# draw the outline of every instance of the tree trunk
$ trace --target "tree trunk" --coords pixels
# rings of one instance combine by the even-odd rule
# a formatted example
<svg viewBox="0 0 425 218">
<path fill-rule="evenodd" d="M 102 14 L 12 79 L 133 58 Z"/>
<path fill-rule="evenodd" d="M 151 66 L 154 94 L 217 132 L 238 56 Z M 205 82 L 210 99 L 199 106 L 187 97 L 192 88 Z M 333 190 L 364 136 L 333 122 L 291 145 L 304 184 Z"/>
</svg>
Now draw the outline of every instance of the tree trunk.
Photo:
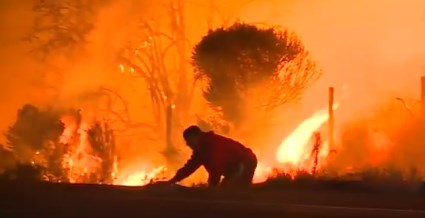
<svg viewBox="0 0 425 218">
<path fill-rule="evenodd" d="M 167 162 L 167 166 L 174 168 L 179 162 L 178 152 L 174 145 L 173 140 L 173 105 L 169 105 L 167 106 L 166 107 L 166 112 L 165 116 L 166 120 L 165 132 L 166 138 L 166 147 L 164 153 Z"/>
</svg>

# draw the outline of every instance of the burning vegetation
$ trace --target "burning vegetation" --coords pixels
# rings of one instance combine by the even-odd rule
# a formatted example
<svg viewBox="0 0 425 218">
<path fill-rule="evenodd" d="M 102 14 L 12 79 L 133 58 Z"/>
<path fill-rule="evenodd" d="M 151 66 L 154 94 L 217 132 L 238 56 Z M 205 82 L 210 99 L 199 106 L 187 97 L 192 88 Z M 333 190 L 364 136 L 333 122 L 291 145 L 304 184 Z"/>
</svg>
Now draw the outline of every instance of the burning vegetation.
<svg viewBox="0 0 425 218">
<path fill-rule="evenodd" d="M 35 0 L 33 11 L 35 20 L 25 41 L 31 48 L 32 60 L 37 63 L 37 74 L 42 80 L 39 87 L 46 96 L 42 103 L 26 104 L 19 109 L 14 122 L 5 133 L 6 141 L 0 152 L 0 169 L 6 178 L 46 180 L 50 182 L 89 183 L 132 186 L 144 185 L 167 177 L 168 169 L 174 170 L 185 154 L 180 133 L 187 125 L 194 124 L 241 140 L 259 154 L 259 163 L 254 182 L 261 182 L 276 176 L 291 179 L 327 176 L 331 178 L 355 177 L 370 178 L 384 175 L 404 180 L 422 179 L 425 168 L 423 155 L 418 154 L 423 138 L 424 121 L 416 105 L 397 97 L 374 113 L 335 122 L 332 116 L 347 107 L 337 99 L 326 107 L 318 108 L 287 131 L 279 131 L 287 124 L 270 125 L 284 115 L 322 75 L 321 70 L 299 36 L 288 28 L 226 20 L 213 28 L 214 9 L 208 19 L 208 31 L 204 31 L 196 37 L 192 37 L 189 27 L 186 0 L 165 0 L 162 19 L 147 15 L 134 22 L 136 27 L 122 39 L 116 49 L 111 49 L 102 68 L 111 71 L 106 82 L 99 82 L 95 76 L 88 86 L 70 96 L 63 94 L 70 75 L 86 76 L 69 69 L 82 64 L 78 57 L 85 57 L 93 44 L 99 47 L 112 42 L 90 42 L 96 29 L 96 20 L 102 18 L 100 10 L 112 3 L 104 0 L 82 1 Z M 161 161 L 153 161 L 148 157 L 158 153 Z M 272 142 L 269 138 L 278 138 Z"/>
</svg>

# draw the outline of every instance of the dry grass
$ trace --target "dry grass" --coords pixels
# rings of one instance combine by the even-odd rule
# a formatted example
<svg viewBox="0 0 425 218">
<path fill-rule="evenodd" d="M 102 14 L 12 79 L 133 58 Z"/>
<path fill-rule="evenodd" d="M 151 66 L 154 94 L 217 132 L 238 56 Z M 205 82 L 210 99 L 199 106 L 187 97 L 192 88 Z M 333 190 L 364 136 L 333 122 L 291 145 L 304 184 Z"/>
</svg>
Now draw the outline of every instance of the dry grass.
<svg viewBox="0 0 425 218">
<path fill-rule="evenodd" d="M 322 171 L 315 175 L 313 175 L 305 171 L 300 171 L 293 174 L 282 172 L 275 174 L 269 178 L 266 182 L 255 185 L 259 188 L 288 189 L 296 188 L 309 189 L 340 189 L 349 191 L 354 190 L 375 191 L 380 192 L 395 191 L 420 192 L 425 191 L 425 183 L 412 169 L 410 173 L 406 173 L 400 170 L 394 169 L 389 169 L 372 168 L 355 173 L 348 174 L 341 176 L 336 176 L 333 174 Z"/>
</svg>

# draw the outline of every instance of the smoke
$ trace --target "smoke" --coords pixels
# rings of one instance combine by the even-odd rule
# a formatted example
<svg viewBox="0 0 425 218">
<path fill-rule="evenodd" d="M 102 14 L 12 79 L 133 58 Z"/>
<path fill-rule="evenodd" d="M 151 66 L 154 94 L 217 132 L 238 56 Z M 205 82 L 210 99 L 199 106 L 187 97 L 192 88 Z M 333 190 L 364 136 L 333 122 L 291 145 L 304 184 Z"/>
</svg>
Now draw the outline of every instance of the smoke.
<svg viewBox="0 0 425 218">
<path fill-rule="evenodd" d="M 346 113 L 371 108 L 384 97 L 395 93 L 409 96 L 413 98 L 418 98 L 419 88 L 419 78 L 425 69 L 423 62 L 425 55 L 425 44 L 423 40 L 425 33 L 425 2 L 419 0 L 397 1 L 399 0 L 349 1 L 328 0 L 318 1 L 300 0 L 302 1 L 283 1 L 270 3 L 268 8 L 263 1 L 263 6 L 250 5 L 244 13 L 248 20 L 252 13 L 257 19 L 251 21 L 264 22 L 286 26 L 299 34 L 315 59 L 324 71 L 323 77 L 306 93 L 302 103 L 304 110 L 314 110 L 327 102 L 327 87 L 332 86 L 336 87 L 336 95 Z M 274 9 L 274 13 L 262 13 L 261 8 L 268 10 Z M 276 11 L 277 7 L 280 12 L 280 17 Z M 264 17 L 258 17 L 261 13 Z"/>
<path fill-rule="evenodd" d="M 423 40 L 425 36 L 425 2 L 420 0 L 399 1 L 395 0 L 367 0 L 349 1 L 327 0 L 299 0 L 297 1 L 255 1 L 242 9 L 240 13 L 242 20 L 253 22 L 284 26 L 298 33 L 306 46 L 323 71 L 323 75 L 305 94 L 298 104 L 288 105 L 280 117 L 283 123 L 274 133 L 274 143 L 277 144 L 300 123 L 315 111 L 326 106 L 328 101 L 328 95 L 327 91 L 329 86 L 335 87 L 335 99 L 340 104 L 340 108 L 336 113 L 337 129 L 342 130 L 344 123 L 366 118 L 377 119 L 373 125 L 381 125 L 389 122 L 388 117 L 404 116 L 405 111 L 402 105 L 397 102 L 396 97 L 404 97 L 408 99 L 420 99 L 420 78 L 425 70 L 425 44 Z M 408 137 L 393 139 L 397 144 L 392 153 L 388 155 L 393 165 L 406 166 L 406 158 L 402 155 L 409 155 L 416 150 L 415 160 L 410 161 L 409 166 L 422 164 L 425 157 L 418 155 L 418 141 L 422 138 L 416 136 L 414 140 L 407 141 Z M 354 140 L 353 148 L 345 150 L 349 153 L 343 154 L 346 163 L 359 157 L 370 158 L 370 150 L 364 147 L 372 144 L 361 145 L 363 140 L 372 140 L 361 137 Z M 382 114 L 378 118 L 376 112 L 380 107 L 392 105 L 392 112 L 386 114 L 387 121 Z M 371 122 L 361 122 L 362 131 L 369 131 L 366 126 Z M 405 124 L 398 122 L 401 130 Z M 384 130 L 385 134 L 395 133 Z M 402 148 L 409 143 L 409 148 Z"/>
<path fill-rule="evenodd" d="M 25 70 L 32 68 L 31 62 L 21 58 L 27 51 L 21 39 L 29 28 L 31 18 L 29 3 L 31 1 L 14 1 L 0 0 L 0 29 L 2 30 L 0 36 L 0 98 L 3 103 L 0 109 L 2 116 L 0 123 L 0 128 L 2 132 L 15 118 L 17 109 L 27 100 L 31 100 L 31 96 L 28 88 L 32 86 L 31 73 Z M 3 141 L 3 134 L 0 134 L 0 140 Z"/>
</svg>

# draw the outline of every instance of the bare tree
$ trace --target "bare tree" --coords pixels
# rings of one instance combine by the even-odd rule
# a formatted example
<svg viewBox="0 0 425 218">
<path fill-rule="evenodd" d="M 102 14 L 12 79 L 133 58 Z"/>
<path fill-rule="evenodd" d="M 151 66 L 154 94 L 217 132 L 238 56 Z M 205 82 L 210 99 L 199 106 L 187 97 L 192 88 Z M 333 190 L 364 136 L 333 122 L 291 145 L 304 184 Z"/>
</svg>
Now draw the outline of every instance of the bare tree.
<svg viewBox="0 0 425 218">
<path fill-rule="evenodd" d="M 152 130 L 156 128 L 156 125 L 143 122 L 135 122 L 131 117 L 129 111 L 128 101 L 117 91 L 111 88 L 105 87 L 100 87 L 97 93 L 104 97 L 102 105 L 103 105 L 101 109 L 99 109 L 99 113 L 104 113 L 104 118 L 112 128 L 113 126 L 114 132 L 123 133 L 135 129 L 143 129 Z"/>
<path fill-rule="evenodd" d="M 86 47 L 90 42 L 87 38 L 94 28 L 98 11 L 104 4 L 109 2 L 109 0 L 35 0 L 33 3 L 34 18 L 31 30 L 23 39 L 30 45 L 30 54 L 41 67 L 40 74 L 37 78 L 42 78 L 41 87 L 53 92 L 53 95 L 57 95 L 58 89 L 62 84 L 63 71 L 66 63 L 75 59 L 85 52 Z M 111 135 L 117 133 L 119 134 L 132 129 L 145 128 L 152 129 L 151 125 L 133 122 L 129 115 L 127 101 L 123 98 L 119 92 L 109 87 L 100 87 L 99 90 L 94 90 L 93 93 L 81 93 L 85 96 L 99 102 L 103 107 L 98 112 L 105 116 L 105 123 L 96 123 L 93 127 L 92 136 L 97 138 L 92 141 L 97 146 L 106 146 Z M 106 157 L 105 163 L 110 161 L 109 153 L 103 157 Z M 106 137 L 109 139 L 103 139 L 100 137 Z M 14 135 L 10 135 L 9 139 Z"/>
<path fill-rule="evenodd" d="M 30 45 L 30 53 L 35 60 L 41 64 L 42 68 L 39 73 L 41 75 L 37 78 L 42 78 L 41 86 L 54 91 L 61 85 L 62 75 L 63 60 L 71 60 L 80 52 L 84 51 L 85 47 L 88 42 L 87 36 L 93 30 L 97 12 L 102 4 L 108 0 L 35 0 L 33 3 L 33 11 L 35 15 L 31 29 L 24 39 Z"/>
<path fill-rule="evenodd" d="M 167 4 L 167 11 L 169 24 L 168 28 L 161 28 L 157 21 L 153 20 L 147 21 L 142 21 L 140 25 L 140 34 L 137 40 L 129 42 L 120 54 L 120 59 L 122 70 L 140 78 L 147 84 L 152 104 L 154 108 L 154 116 L 166 141 L 166 147 L 164 154 L 171 166 L 177 162 L 177 151 L 173 143 L 174 128 L 179 126 L 178 121 L 187 115 L 187 109 L 190 105 L 191 95 L 191 85 L 190 80 L 187 76 L 188 62 L 187 52 L 189 44 L 186 35 L 186 31 L 184 11 L 184 0 L 170 0 Z"/>
</svg>

